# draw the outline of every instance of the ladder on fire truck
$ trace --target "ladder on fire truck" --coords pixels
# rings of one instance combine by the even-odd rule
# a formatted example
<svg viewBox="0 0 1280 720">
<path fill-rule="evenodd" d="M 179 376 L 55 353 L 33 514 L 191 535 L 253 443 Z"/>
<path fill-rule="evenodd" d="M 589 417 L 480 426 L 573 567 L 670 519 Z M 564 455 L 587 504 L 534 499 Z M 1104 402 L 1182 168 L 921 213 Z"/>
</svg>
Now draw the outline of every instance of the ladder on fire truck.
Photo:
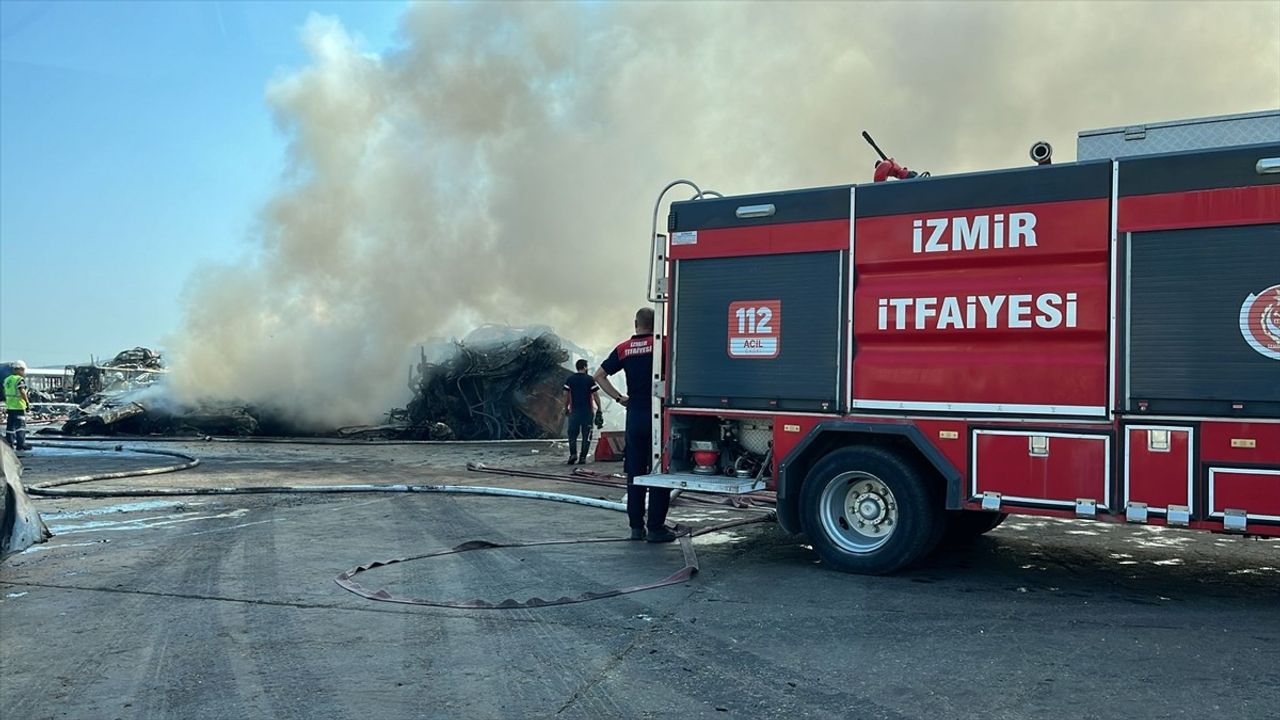
<svg viewBox="0 0 1280 720">
<path fill-rule="evenodd" d="M 657 472 L 635 478 L 635 483 L 641 485 L 723 494 L 739 495 L 766 489 L 765 474 L 769 472 L 772 457 L 771 446 L 764 461 L 756 469 L 747 471 L 699 472 L 697 468 L 689 472 L 661 471 L 664 451 L 663 415 L 667 392 L 665 355 L 667 305 L 670 298 L 670 278 L 665 275 L 670 239 L 667 234 L 658 232 L 658 219 L 664 198 L 674 188 L 685 186 L 695 191 L 690 200 L 724 197 L 715 190 L 704 190 L 688 179 L 677 179 L 666 185 L 658 195 L 654 205 L 650 237 L 651 245 L 647 286 L 647 298 L 654 308 L 654 371 L 652 383 L 651 465 Z M 694 448 L 693 453 L 719 453 L 711 448 L 700 450 Z M 713 463 L 701 466 L 708 468 L 716 467 Z M 770 445 L 772 440 L 763 440 Z"/>
</svg>

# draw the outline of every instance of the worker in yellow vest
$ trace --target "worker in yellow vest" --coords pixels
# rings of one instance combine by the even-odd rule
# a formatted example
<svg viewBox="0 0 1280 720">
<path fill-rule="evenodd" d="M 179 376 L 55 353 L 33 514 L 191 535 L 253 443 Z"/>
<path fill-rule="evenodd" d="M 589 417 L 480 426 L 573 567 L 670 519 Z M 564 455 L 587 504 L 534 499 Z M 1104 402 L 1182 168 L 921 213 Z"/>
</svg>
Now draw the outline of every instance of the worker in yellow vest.
<svg viewBox="0 0 1280 720">
<path fill-rule="evenodd" d="M 25 362 L 17 361 L 13 366 L 12 374 L 5 377 L 3 386 L 5 406 L 7 417 L 5 439 L 16 450 L 27 450 L 31 448 L 26 442 L 25 415 L 29 405 L 29 399 L 25 377 L 27 367 Z"/>
</svg>

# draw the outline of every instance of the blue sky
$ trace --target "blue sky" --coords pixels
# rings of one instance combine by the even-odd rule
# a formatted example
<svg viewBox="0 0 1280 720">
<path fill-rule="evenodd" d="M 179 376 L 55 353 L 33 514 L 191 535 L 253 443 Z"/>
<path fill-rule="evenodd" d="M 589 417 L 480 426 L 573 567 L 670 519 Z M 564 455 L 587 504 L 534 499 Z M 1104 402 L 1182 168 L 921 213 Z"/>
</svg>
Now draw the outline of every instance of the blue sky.
<svg viewBox="0 0 1280 720">
<path fill-rule="evenodd" d="M 263 95 L 271 78 L 308 62 L 298 41 L 298 30 L 311 12 L 335 16 L 373 52 L 393 46 L 403 2 L 191 2 L 5 2 L 0 3 L 0 362 L 22 358 L 34 365 L 80 362 L 136 345 L 158 346 L 181 320 L 181 291 L 192 270 L 204 262 L 233 260 L 248 248 L 257 212 L 276 183 L 283 166 L 284 137 L 277 132 Z"/>
</svg>

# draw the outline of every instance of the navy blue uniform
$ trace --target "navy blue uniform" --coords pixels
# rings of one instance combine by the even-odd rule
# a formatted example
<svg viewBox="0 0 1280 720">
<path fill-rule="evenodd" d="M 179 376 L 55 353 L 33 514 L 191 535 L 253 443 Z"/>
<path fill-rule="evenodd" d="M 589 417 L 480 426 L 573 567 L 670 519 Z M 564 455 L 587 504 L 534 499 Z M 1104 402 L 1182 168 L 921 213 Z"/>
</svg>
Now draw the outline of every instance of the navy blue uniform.
<svg viewBox="0 0 1280 720">
<path fill-rule="evenodd" d="M 592 412 L 592 406 L 591 396 L 598 392 L 598 387 L 592 377 L 584 372 L 578 372 L 568 377 L 564 384 L 564 390 L 568 391 L 570 396 L 569 406 L 571 415 L 581 415 L 590 416 Z"/>
<path fill-rule="evenodd" d="M 569 393 L 569 412 L 567 433 L 570 459 L 576 459 L 580 462 L 584 461 L 590 449 L 593 414 L 592 413 L 592 397 L 599 389 L 592 377 L 584 372 L 579 372 L 567 377 L 563 388 Z M 580 435 L 582 440 L 581 454 L 577 451 L 577 442 Z"/>
<path fill-rule="evenodd" d="M 653 335 L 649 333 L 633 336 L 616 347 L 601 365 L 605 373 L 611 376 L 621 371 L 625 373 L 627 394 L 624 467 L 628 482 L 627 506 L 631 528 L 645 527 L 645 497 L 647 489 L 649 510 L 648 529 L 655 530 L 663 528 L 669 506 L 670 490 L 666 488 L 649 488 L 633 485 L 634 476 L 650 473 L 652 417 Z"/>
</svg>

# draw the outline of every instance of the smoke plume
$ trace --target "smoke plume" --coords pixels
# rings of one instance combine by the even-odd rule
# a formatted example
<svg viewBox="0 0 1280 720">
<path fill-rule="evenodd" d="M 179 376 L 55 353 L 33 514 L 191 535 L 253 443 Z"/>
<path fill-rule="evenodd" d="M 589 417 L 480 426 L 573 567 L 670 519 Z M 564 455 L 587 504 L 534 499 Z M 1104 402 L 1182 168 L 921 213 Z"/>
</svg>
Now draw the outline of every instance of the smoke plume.
<svg viewBox="0 0 1280 720">
<path fill-rule="evenodd" d="M 1059 160 L 1071 160 L 1078 129 L 1261 109 L 1280 105 L 1280 3 L 900 4 L 790 2 L 679 4 L 429 3 L 406 10 L 397 47 L 379 54 L 359 45 L 334 18 L 312 16 L 300 33 L 312 62 L 271 84 L 265 96 L 289 145 L 287 174 L 262 211 L 255 252 L 238 265 L 203 269 L 189 284 L 186 323 L 175 342 L 174 386 L 183 397 L 241 398 L 268 405 L 318 427 L 372 421 L 405 394 L 406 351 L 426 337 L 464 333 L 479 322 L 544 323 L 588 348 L 609 345 L 629 331 L 631 313 L 643 300 L 650 215 L 656 192 L 669 180 L 683 176 L 727 194 L 869 180 L 873 156 L 858 134 L 865 127 L 902 163 L 937 174 L 1025 164 L 1028 145 L 1041 138 L 1054 143 Z"/>
</svg>

